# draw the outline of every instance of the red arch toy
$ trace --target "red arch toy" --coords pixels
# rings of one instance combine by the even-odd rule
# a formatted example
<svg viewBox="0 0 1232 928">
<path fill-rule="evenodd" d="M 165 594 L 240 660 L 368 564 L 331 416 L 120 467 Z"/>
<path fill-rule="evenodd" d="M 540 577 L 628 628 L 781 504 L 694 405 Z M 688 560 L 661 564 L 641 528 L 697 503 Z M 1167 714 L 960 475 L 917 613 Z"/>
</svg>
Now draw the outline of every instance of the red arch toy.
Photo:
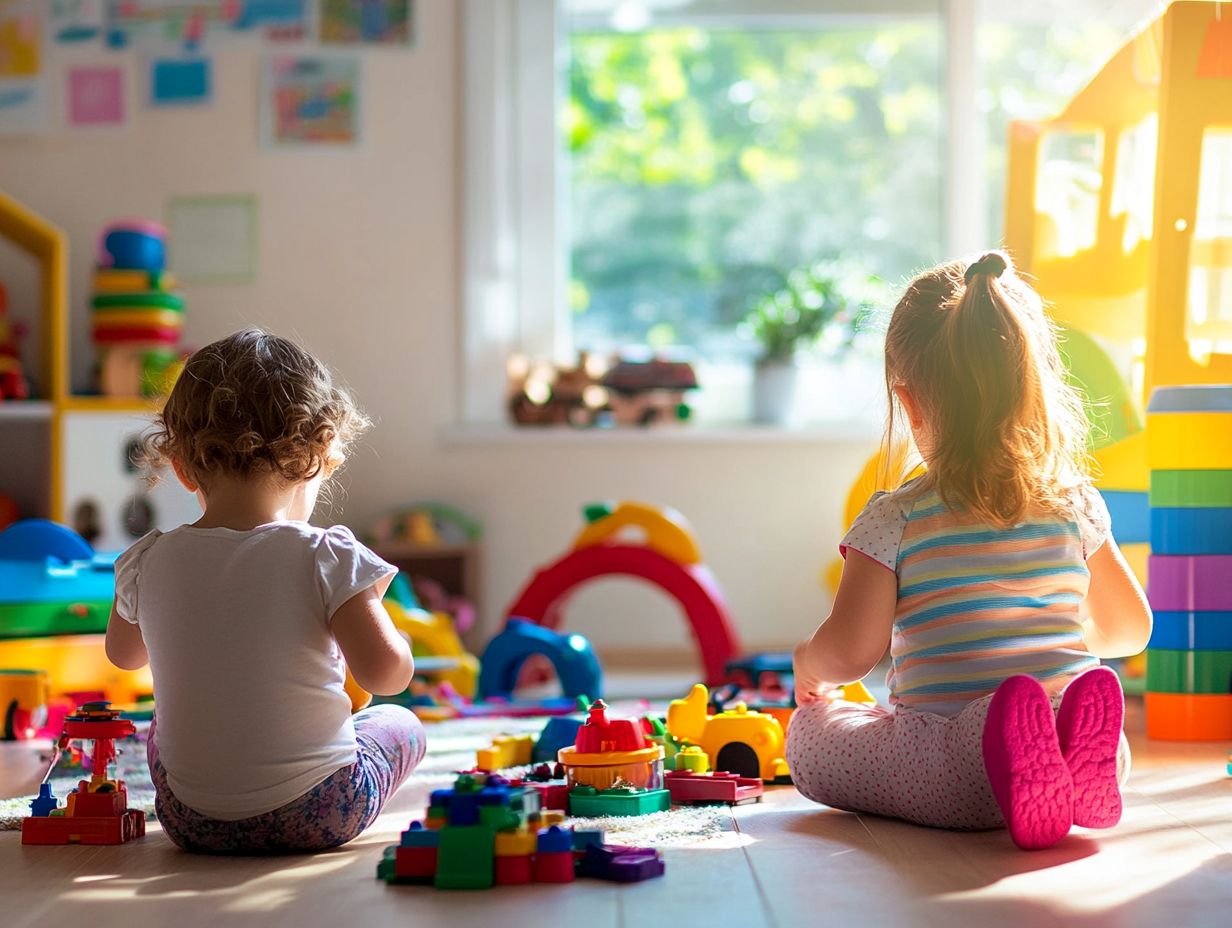
<svg viewBox="0 0 1232 928">
<path fill-rule="evenodd" d="M 707 683 L 714 687 L 726 681 L 725 666 L 740 650 L 721 590 L 711 572 L 701 563 L 682 564 L 665 556 L 652 548 L 627 544 L 605 543 L 572 550 L 552 564 L 537 571 L 507 612 L 507 616 L 523 618 L 556 630 L 561 626 L 561 612 L 569 595 L 578 587 L 595 578 L 618 575 L 636 577 L 660 588 L 678 602 L 690 624 L 701 657 Z"/>
</svg>

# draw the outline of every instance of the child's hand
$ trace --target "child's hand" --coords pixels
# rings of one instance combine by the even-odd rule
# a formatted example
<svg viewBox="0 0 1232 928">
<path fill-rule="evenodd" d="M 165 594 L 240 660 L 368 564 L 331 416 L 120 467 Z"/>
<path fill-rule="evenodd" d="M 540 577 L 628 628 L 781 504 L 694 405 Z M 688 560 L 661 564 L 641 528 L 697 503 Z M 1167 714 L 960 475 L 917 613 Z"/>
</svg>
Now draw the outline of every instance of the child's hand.
<svg viewBox="0 0 1232 928">
<path fill-rule="evenodd" d="M 833 689 L 833 686 L 808 670 L 807 653 L 809 642 L 805 642 L 797 646 L 793 654 L 793 670 L 796 705 L 801 706 L 828 698 L 828 691 Z"/>
</svg>

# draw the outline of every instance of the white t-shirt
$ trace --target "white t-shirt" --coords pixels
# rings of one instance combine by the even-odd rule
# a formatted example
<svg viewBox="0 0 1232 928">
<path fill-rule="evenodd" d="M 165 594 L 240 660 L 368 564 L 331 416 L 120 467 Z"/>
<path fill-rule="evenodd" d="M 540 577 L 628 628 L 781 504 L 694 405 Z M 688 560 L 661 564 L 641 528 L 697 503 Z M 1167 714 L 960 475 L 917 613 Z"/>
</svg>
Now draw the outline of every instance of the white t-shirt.
<svg viewBox="0 0 1232 928">
<path fill-rule="evenodd" d="M 156 699 L 156 740 L 170 788 L 178 799 L 207 818 L 234 821 L 271 811 L 299 797 L 339 769 L 356 762 L 356 739 L 344 683 L 344 661 L 329 627 L 334 611 L 351 597 L 377 584 L 381 593 L 397 570 L 359 543 L 346 527 L 318 528 L 303 522 L 274 522 L 247 531 L 184 526 L 167 533 L 151 532 L 126 551 L 116 563 L 116 613 L 139 626 L 149 654 Z"/>
</svg>

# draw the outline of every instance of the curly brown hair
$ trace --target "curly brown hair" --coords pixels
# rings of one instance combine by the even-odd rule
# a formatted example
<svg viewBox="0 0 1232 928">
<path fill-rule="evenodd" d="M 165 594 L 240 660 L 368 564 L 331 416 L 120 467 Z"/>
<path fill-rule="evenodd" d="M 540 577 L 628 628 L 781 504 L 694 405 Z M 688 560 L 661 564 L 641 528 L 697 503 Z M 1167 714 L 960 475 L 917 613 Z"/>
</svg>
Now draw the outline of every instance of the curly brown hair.
<svg viewBox="0 0 1232 928">
<path fill-rule="evenodd" d="M 345 390 L 335 384 L 327 368 L 295 343 L 257 329 L 246 329 L 214 342 L 191 355 L 145 441 L 143 458 L 151 466 L 173 461 L 207 490 L 211 475 L 222 473 L 242 477 L 273 475 L 290 482 L 309 480 L 322 473 L 329 477 L 342 462 L 348 445 L 372 425 Z"/>
</svg>

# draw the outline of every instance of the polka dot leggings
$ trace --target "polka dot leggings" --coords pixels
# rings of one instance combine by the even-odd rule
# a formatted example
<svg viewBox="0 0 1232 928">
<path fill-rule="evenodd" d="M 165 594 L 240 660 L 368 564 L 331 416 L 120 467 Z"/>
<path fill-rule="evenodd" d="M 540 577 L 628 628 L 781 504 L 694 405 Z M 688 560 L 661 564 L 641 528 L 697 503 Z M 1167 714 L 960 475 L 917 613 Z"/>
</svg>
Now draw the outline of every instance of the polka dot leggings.
<svg viewBox="0 0 1232 928">
<path fill-rule="evenodd" d="M 792 718 L 787 737 L 786 757 L 796 788 L 811 800 L 838 809 L 893 817 L 921 825 L 959 830 L 982 830 L 1004 827 L 1004 821 L 991 790 L 983 764 L 982 735 L 991 695 L 975 700 L 953 717 L 899 707 L 894 709 L 837 701 L 822 701 L 802 706 Z M 1117 767 L 1122 784 L 1129 770 L 1129 748 L 1122 733 Z M 1054 710 L 1061 700 L 1059 694 L 1053 698 Z"/>
</svg>

